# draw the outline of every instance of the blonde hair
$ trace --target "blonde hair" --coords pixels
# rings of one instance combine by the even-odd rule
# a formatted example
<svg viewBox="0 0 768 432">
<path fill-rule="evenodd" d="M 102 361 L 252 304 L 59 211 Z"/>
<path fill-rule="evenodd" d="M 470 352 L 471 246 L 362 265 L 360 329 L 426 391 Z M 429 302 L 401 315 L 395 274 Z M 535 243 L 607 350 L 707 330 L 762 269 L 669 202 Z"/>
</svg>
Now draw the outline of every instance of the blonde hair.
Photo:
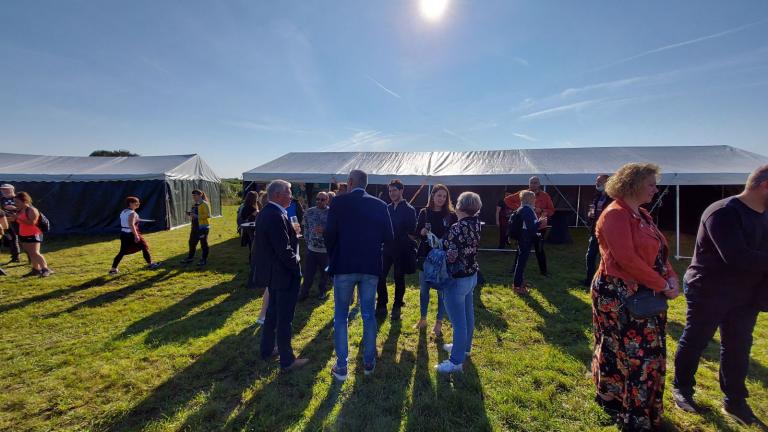
<svg viewBox="0 0 768 432">
<path fill-rule="evenodd" d="M 535 193 L 532 191 L 528 190 L 524 190 L 519 192 L 519 196 L 521 203 L 533 203 L 535 199 Z"/>
<path fill-rule="evenodd" d="M 475 215 L 480 211 L 482 207 L 482 203 L 481 199 L 479 195 L 471 191 L 467 191 L 460 194 L 457 200 L 456 206 L 456 210 L 465 213 L 469 215 Z"/>
<path fill-rule="evenodd" d="M 658 181 L 660 178 L 660 169 L 658 165 L 650 163 L 628 163 L 619 168 L 615 174 L 609 177 L 605 187 L 606 193 L 612 198 L 617 199 L 635 196 L 641 191 L 644 181 L 650 177 L 654 177 Z"/>
</svg>

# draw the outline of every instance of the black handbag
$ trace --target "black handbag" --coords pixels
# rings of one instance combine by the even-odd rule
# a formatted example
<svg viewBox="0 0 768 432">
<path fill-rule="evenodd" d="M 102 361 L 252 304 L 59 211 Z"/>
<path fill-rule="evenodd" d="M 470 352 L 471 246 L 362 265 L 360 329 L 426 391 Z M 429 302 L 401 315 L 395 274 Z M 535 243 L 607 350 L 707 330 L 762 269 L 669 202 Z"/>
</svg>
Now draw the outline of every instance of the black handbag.
<svg viewBox="0 0 768 432">
<path fill-rule="evenodd" d="M 668 298 L 662 293 L 657 293 L 645 286 L 639 285 L 636 293 L 625 298 L 624 305 L 631 316 L 637 319 L 647 319 L 662 314 L 668 310 Z"/>
<path fill-rule="evenodd" d="M 636 293 L 625 298 L 624 305 L 628 312 L 633 318 L 640 319 L 646 319 L 654 317 L 666 312 L 668 309 L 668 298 L 662 293 L 657 293 L 643 285 L 639 285 Z M 662 245 L 655 259 L 654 269 L 663 277 L 667 276 L 666 264 L 668 253 L 661 238 L 659 240 Z M 652 224 L 652 221 L 645 218 L 647 223 Z M 657 236 L 661 234 L 657 233 Z"/>
</svg>

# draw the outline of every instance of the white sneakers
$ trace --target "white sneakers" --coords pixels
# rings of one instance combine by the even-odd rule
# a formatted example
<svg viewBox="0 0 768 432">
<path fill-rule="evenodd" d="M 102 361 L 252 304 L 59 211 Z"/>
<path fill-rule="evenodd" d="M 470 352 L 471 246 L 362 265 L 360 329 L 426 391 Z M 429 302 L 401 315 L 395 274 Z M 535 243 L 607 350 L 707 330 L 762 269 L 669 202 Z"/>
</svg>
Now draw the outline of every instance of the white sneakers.
<svg viewBox="0 0 768 432">
<path fill-rule="evenodd" d="M 435 366 L 438 373 L 446 374 L 459 373 L 463 371 L 462 364 L 457 365 L 452 363 L 450 360 L 446 360 L 441 363 Z"/>
<path fill-rule="evenodd" d="M 452 350 L 453 344 L 449 344 L 447 343 L 443 345 L 444 352 L 445 351 L 449 354 L 450 354 Z M 464 353 L 466 357 L 469 357 L 471 353 L 468 351 Z"/>
</svg>

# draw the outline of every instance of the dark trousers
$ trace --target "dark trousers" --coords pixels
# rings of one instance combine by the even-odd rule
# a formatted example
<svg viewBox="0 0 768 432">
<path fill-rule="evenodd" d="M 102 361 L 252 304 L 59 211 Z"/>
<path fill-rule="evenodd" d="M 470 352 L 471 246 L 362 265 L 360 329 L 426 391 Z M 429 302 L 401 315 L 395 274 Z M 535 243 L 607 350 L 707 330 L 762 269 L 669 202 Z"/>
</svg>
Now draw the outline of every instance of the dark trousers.
<svg viewBox="0 0 768 432">
<path fill-rule="evenodd" d="M 308 295 L 311 287 L 313 284 L 316 272 L 319 270 L 319 284 L 318 286 L 320 295 L 323 296 L 327 293 L 327 274 L 325 270 L 328 265 L 329 259 L 327 253 L 314 252 L 308 249 L 302 270 L 304 275 L 301 291 L 299 295 L 303 297 Z"/>
<path fill-rule="evenodd" d="M 8 245 L 9 249 L 12 259 L 18 259 L 20 252 L 20 247 L 18 239 L 18 223 L 12 221 L 9 225 L 9 229 L 5 231 L 5 233 L 2 239 L 4 243 Z"/>
<path fill-rule="evenodd" d="M 546 257 L 544 249 L 544 233 L 540 232 L 532 237 L 532 245 L 534 249 L 538 264 L 540 273 L 544 275 L 548 273 L 547 268 L 547 264 Z"/>
<path fill-rule="evenodd" d="M 750 350 L 752 345 L 752 334 L 759 312 L 754 305 L 742 303 L 738 305 L 729 306 L 728 301 L 721 298 L 692 298 L 687 294 L 687 307 L 686 324 L 680 339 L 675 356 L 675 369 L 674 386 L 684 392 L 692 393 L 695 385 L 695 376 L 701 355 L 719 327 L 721 340 L 719 380 L 721 389 L 725 395 L 726 402 L 730 403 L 742 401 L 749 396 L 745 383 L 748 370 Z"/>
<path fill-rule="evenodd" d="M 112 268 L 118 268 L 120 262 L 125 255 L 130 254 L 127 250 L 131 244 L 135 241 L 133 233 L 121 233 L 121 245 L 120 249 L 118 253 L 115 257 L 113 261 Z M 143 257 L 147 264 L 151 264 L 151 256 L 146 246 L 147 245 L 143 245 L 141 250 Z"/>
<path fill-rule="evenodd" d="M 202 252 L 202 260 L 207 260 L 208 255 L 209 251 L 208 239 L 209 229 L 200 229 L 193 226 L 190 233 L 189 242 L 189 248 L 188 259 L 192 259 L 194 257 L 196 249 L 198 242 L 200 243 Z"/>
<path fill-rule="evenodd" d="M 524 271 L 530 254 L 532 242 L 531 239 L 523 238 L 518 243 L 518 248 L 515 257 L 513 271 L 514 269 L 514 276 L 513 280 L 514 286 L 519 287 L 523 285 L 524 277 Z M 523 232 L 523 236 L 525 236 L 525 232 Z"/>
<path fill-rule="evenodd" d="M 587 251 L 586 256 L 586 278 L 585 280 L 588 285 L 592 283 L 596 269 L 597 260 L 599 253 L 599 247 L 596 235 L 592 233 L 589 238 Z"/>
<path fill-rule="evenodd" d="M 263 359 L 270 359 L 276 343 L 279 351 L 281 369 L 291 365 L 295 359 L 291 344 L 292 330 L 292 325 L 300 284 L 300 275 L 294 275 L 287 286 L 272 286 L 268 288 L 270 296 L 266 314 L 260 346 L 260 353 Z"/>
<path fill-rule="evenodd" d="M 387 277 L 391 269 L 394 265 L 395 297 L 393 307 L 400 307 L 404 304 L 403 300 L 405 292 L 405 275 L 402 270 L 402 267 L 398 259 L 388 254 L 383 254 L 383 270 L 378 282 L 377 293 L 376 310 L 386 309 L 388 301 Z"/>
<path fill-rule="evenodd" d="M 507 228 L 508 226 L 506 221 L 500 221 L 499 226 L 498 224 L 499 229 L 499 233 L 498 246 L 499 249 L 505 249 L 507 245 Z"/>
</svg>

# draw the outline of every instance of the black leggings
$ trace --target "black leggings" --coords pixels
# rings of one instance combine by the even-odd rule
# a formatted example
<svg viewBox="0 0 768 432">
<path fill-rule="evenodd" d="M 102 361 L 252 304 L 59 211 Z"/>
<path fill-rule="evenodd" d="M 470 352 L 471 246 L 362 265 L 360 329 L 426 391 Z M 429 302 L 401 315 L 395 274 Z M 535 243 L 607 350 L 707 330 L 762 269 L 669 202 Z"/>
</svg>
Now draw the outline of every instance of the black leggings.
<svg viewBox="0 0 768 432">
<path fill-rule="evenodd" d="M 207 260 L 209 249 L 208 240 L 207 240 L 209 231 L 207 228 L 201 229 L 193 226 L 190 234 L 189 243 L 189 248 L 188 259 L 192 259 L 194 257 L 198 241 L 200 243 L 202 252 L 202 260 Z"/>
<path fill-rule="evenodd" d="M 123 257 L 128 254 L 128 248 L 135 245 L 135 241 L 133 233 L 129 233 L 121 232 L 121 245 L 120 249 L 118 253 L 115 257 L 113 261 L 112 268 L 117 268 Z M 145 244 L 141 244 L 142 249 L 141 249 L 143 256 L 147 264 L 151 264 L 151 257 L 149 252 Z"/>
</svg>

